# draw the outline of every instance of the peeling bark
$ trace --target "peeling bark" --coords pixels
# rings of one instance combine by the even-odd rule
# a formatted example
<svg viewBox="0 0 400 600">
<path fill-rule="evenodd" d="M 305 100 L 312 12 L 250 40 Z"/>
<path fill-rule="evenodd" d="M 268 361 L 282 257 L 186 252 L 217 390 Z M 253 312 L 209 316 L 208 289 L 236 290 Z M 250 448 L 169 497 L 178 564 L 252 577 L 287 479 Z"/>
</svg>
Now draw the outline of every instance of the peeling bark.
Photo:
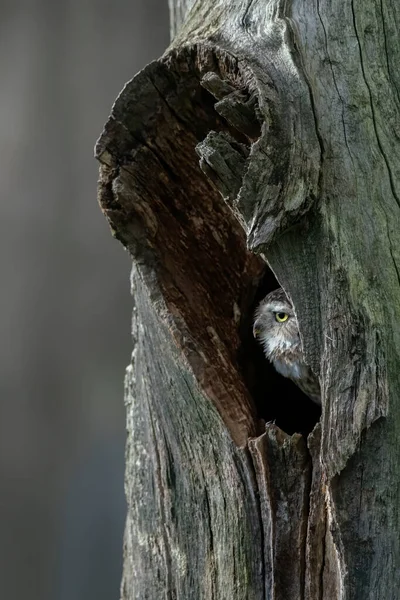
<svg viewBox="0 0 400 600">
<path fill-rule="evenodd" d="M 396 23 L 400 23 L 400 9 L 392 3 L 356 2 L 227 2 L 170 0 L 174 41 L 163 57 L 147 66 L 122 91 L 95 149 L 101 165 L 98 199 L 114 233 L 135 259 L 132 280 L 136 306 L 134 325 L 135 353 L 127 378 L 128 439 L 127 462 L 128 511 L 122 598 L 168 598 L 347 600 L 397 598 L 400 566 L 399 478 L 400 318 L 400 178 L 398 41 Z M 265 409 L 256 401 L 248 375 L 255 353 L 244 341 L 257 291 L 264 285 L 270 268 L 295 305 L 307 360 L 322 381 L 322 418 L 311 435 L 289 435 L 268 420 L 282 400 L 278 385 L 265 384 Z M 249 347 L 246 369 L 238 357 Z"/>
</svg>

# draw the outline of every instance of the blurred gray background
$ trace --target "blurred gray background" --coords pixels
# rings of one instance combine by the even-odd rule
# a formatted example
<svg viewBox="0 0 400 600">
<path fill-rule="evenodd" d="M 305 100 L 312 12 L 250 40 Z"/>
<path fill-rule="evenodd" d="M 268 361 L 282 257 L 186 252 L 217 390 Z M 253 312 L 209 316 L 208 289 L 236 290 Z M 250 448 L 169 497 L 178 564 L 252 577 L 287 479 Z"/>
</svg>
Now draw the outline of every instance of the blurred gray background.
<svg viewBox="0 0 400 600">
<path fill-rule="evenodd" d="M 39 600 L 118 600 L 125 511 L 123 484 L 125 425 L 122 378 L 131 353 L 130 328 L 129 257 L 112 237 L 96 202 L 97 167 L 92 149 L 120 89 L 144 65 L 161 54 L 169 43 L 167 0 L 65 0 L 57 3 L 51 0 L 0 0 L 0 115 L 1 172 L 0 257 L 1 264 L 0 461 L 1 505 L 0 549 L 0 598 Z"/>
</svg>

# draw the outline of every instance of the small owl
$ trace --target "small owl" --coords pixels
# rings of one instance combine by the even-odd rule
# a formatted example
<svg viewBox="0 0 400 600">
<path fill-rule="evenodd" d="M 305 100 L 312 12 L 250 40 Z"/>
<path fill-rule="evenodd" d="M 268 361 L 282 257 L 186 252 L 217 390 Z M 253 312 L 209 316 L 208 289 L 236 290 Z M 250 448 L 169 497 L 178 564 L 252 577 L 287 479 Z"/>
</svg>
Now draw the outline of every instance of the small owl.
<svg viewBox="0 0 400 600">
<path fill-rule="evenodd" d="M 266 358 L 270 360 L 278 372 L 291 380 L 312 400 L 317 404 L 321 404 L 319 380 L 304 361 L 297 320 L 294 312 L 293 307 L 282 288 L 278 288 L 267 295 L 256 308 L 253 330 L 254 337 L 262 344 Z"/>
</svg>

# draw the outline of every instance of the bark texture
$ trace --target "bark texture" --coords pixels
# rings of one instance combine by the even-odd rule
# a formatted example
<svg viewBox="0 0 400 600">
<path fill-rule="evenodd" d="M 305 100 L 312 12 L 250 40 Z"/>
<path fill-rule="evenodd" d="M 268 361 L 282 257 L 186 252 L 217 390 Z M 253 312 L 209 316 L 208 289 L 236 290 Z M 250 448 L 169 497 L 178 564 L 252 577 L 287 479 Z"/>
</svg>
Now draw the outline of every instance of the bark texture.
<svg viewBox="0 0 400 600">
<path fill-rule="evenodd" d="M 397 598 L 400 569 L 399 429 L 400 425 L 400 239 L 399 46 L 396 23 L 400 23 L 400 8 L 388 1 L 285 2 L 200 0 L 194 3 L 171 0 L 174 40 L 164 56 L 149 65 L 123 89 L 95 149 L 101 164 L 99 200 L 114 232 L 134 257 L 133 286 L 136 304 L 134 361 L 127 374 L 128 443 L 127 460 L 127 517 L 122 598 L 169 598 L 355 600 Z M 299 434 L 289 436 L 272 423 L 263 424 L 238 359 L 243 328 L 267 263 L 296 306 L 306 358 L 321 380 L 323 401 L 321 421 L 307 440 Z M 264 390 L 269 403 L 274 401 L 272 390 Z"/>
</svg>

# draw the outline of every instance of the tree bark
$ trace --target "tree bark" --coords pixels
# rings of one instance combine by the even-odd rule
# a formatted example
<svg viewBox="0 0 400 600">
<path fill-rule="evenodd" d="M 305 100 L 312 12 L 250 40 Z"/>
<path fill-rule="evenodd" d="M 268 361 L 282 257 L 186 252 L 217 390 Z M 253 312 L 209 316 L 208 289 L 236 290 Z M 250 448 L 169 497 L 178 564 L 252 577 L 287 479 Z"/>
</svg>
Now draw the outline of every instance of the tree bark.
<svg viewBox="0 0 400 600">
<path fill-rule="evenodd" d="M 400 237 L 399 46 L 396 23 L 400 23 L 400 7 L 390 1 L 291 1 L 171 1 L 173 42 L 163 57 L 147 66 L 122 90 L 95 150 L 101 165 L 99 200 L 113 231 L 134 257 L 132 284 L 135 301 L 133 362 L 127 373 L 126 394 L 128 430 L 126 485 L 128 503 L 122 593 L 123 600 L 166 598 L 354 600 L 397 599 L 400 570 L 400 462 L 398 441 L 400 432 Z M 300 420 L 292 428 L 264 420 L 279 409 L 282 382 L 264 388 L 267 409 L 256 400 L 257 370 L 249 377 L 255 352 L 246 340 L 257 290 L 273 280 L 271 270 L 294 303 L 307 361 L 321 378 L 323 415 L 310 436 L 301 435 Z M 247 358 L 240 360 L 242 349 L 250 348 Z"/>
</svg>

